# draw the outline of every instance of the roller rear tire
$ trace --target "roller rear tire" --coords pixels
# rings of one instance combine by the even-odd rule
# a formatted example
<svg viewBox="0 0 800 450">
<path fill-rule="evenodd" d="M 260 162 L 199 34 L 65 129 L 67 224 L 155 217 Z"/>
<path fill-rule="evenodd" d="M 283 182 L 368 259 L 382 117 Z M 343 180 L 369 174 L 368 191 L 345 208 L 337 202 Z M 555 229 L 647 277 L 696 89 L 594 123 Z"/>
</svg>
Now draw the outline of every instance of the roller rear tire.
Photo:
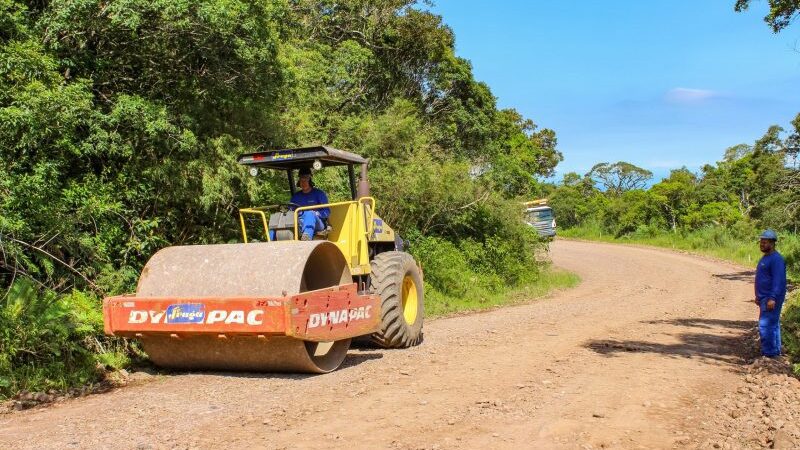
<svg viewBox="0 0 800 450">
<path fill-rule="evenodd" d="M 370 279 L 371 291 L 381 297 L 381 329 L 370 336 L 371 343 L 383 348 L 404 348 L 418 345 L 423 340 L 424 301 L 423 283 L 421 273 L 413 257 L 408 253 L 396 251 L 389 251 L 378 254 L 371 263 L 372 273 Z"/>
</svg>

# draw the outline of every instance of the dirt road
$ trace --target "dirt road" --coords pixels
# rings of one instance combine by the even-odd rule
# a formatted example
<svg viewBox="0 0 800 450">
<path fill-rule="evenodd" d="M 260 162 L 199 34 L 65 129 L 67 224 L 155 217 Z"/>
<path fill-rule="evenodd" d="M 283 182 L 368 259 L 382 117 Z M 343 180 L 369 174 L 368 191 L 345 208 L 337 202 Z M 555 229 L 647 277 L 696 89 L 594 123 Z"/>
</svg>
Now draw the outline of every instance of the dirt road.
<svg viewBox="0 0 800 450">
<path fill-rule="evenodd" d="M 529 304 L 465 316 L 428 321 L 423 346 L 403 351 L 353 350 L 342 369 L 322 377 L 246 374 L 182 374 L 159 377 L 151 382 L 38 409 L 0 416 L 0 448 L 15 448 L 610 448 L 737 447 L 760 445 L 726 435 L 725 428 L 739 429 L 725 405 L 736 405 L 746 411 L 752 402 L 769 401 L 767 396 L 746 387 L 761 375 L 746 380 L 747 358 L 753 357 L 752 332 L 755 309 L 751 302 L 751 274 L 736 266 L 666 251 L 559 240 L 551 249 L 555 264 L 582 276 L 578 287 Z M 786 379 L 786 389 L 797 391 L 797 385 Z M 786 421 L 800 419 L 789 412 Z"/>
</svg>

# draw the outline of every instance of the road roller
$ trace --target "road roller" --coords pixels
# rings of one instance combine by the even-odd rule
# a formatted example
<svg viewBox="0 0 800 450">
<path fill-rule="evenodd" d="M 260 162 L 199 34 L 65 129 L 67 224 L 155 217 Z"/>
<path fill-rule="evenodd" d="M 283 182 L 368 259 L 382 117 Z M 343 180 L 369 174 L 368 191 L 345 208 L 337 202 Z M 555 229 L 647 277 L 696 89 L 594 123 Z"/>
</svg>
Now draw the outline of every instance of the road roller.
<svg viewBox="0 0 800 450">
<path fill-rule="evenodd" d="M 324 373 L 337 369 L 345 359 L 352 340 L 367 341 L 381 348 L 403 348 L 418 345 L 423 337 L 424 297 L 422 271 L 412 256 L 405 251 L 405 242 L 377 213 L 375 199 L 369 195 L 368 160 L 356 154 L 325 146 L 260 151 L 242 155 L 237 160 L 255 176 L 266 170 L 285 171 L 290 194 L 296 191 L 295 175 L 301 170 L 319 171 L 332 166 L 346 166 L 350 199 L 318 205 L 304 206 L 289 204 L 241 208 L 238 213 L 243 242 L 230 244 L 174 246 L 156 252 L 142 270 L 135 293 L 105 298 L 103 304 L 105 333 L 139 340 L 153 364 L 167 368 L 193 370 Z M 299 218 L 304 211 L 329 207 L 330 213 L 322 230 L 310 239 L 300 237 Z"/>
</svg>

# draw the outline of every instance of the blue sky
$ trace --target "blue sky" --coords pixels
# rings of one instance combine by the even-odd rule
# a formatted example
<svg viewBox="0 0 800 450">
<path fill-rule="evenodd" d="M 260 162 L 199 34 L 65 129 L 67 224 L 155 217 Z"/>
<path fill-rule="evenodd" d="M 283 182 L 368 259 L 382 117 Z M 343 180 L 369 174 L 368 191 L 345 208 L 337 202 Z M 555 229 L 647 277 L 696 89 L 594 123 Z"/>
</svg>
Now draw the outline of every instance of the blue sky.
<svg viewBox="0 0 800 450">
<path fill-rule="evenodd" d="M 684 165 L 692 169 L 720 160 L 725 148 L 740 143 L 753 143 L 772 123 L 786 127 L 800 109 L 800 20 L 776 36 L 762 20 L 767 8 L 766 1 L 756 1 L 747 13 L 734 13 L 734 0 L 549 0 L 436 0 L 433 9 L 455 31 L 457 54 L 471 60 L 476 78 L 489 84 L 501 107 L 513 107 L 541 126 L 556 130 L 564 159 L 557 172 L 577 171 L 584 174 L 595 162 L 625 160 L 652 170 L 658 177 Z"/>
</svg>

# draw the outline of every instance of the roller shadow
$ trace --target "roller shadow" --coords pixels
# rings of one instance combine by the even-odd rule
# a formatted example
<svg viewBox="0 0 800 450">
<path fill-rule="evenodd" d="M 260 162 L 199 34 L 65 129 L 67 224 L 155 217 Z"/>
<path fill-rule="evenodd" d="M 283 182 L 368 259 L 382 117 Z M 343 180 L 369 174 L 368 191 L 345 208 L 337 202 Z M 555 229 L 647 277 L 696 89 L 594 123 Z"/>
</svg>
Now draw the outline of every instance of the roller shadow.
<svg viewBox="0 0 800 450">
<path fill-rule="evenodd" d="M 242 372 L 220 371 L 209 371 L 193 370 L 189 371 L 167 370 L 166 369 L 159 372 L 166 375 L 185 375 L 196 374 L 215 375 L 233 378 L 268 379 L 302 380 L 327 375 L 325 374 L 293 373 L 267 372 Z M 375 360 L 383 358 L 382 352 L 377 351 L 367 352 L 351 348 L 348 352 L 347 356 L 339 367 L 332 372 L 337 372 L 350 369 L 370 360 Z"/>
<path fill-rule="evenodd" d="M 355 348 L 351 348 L 341 366 L 336 370 L 341 370 L 357 366 L 368 361 L 382 359 L 383 355 L 382 351 L 378 351 L 374 350 L 370 351 L 366 351 L 363 349 Z"/>
<path fill-rule="evenodd" d="M 353 339 L 351 345 L 351 352 L 353 349 L 366 350 L 388 350 L 385 348 L 379 346 L 370 340 L 368 336 L 362 336 Z M 424 332 L 420 337 L 420 338 L 418 343 L 410 347 L 401 348 L 397 349 L 389 349 L 389 351 L 399 351 L 411 349 L 418 347 L 424 344 L 425 340 Z"/>
<path fill-rule="evenodd" d="M 715 319 L 681 318 L 683 319 L 644 321 L 642 323 L 658 325 L 662 324 L 706 330 L 714 329 L 716 333 L 698 332 L 683 332 L 672 335 L 679 341 L 675 343 L 662 343 L 639 340 L 617 340 L 613 339 L 591 340 L 585 343 L 584 347 L 606 357 L 614 357 L 621 353 L 639 352 L 660 354 L 666 357 L 696 359 L 707 363 L 739 366 L 745 364 L 757 356 L 757 349 L 753 346 L 757 330 L 755 321 L 742 321 Z"/>
</svg>

